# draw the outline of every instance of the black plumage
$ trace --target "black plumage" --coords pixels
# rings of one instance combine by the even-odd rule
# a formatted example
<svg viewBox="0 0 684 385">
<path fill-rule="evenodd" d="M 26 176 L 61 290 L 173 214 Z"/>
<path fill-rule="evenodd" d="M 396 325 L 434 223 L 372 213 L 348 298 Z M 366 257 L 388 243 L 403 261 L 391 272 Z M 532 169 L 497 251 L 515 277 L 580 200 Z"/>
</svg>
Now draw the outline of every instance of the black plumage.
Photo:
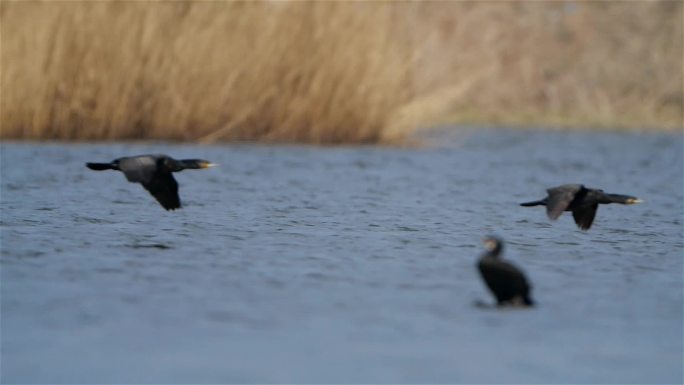
<svg viewBox="0 0 684 385">
<path fill-rule="evenodd" d="M 93 170 L 118 170 L 123 172 L 129 182 L 140 183 L 167 210 L 172 210 L 180 208 L 181 204 L 178 192 L 178 185 L 172 173 L 188 169 L 200 169 L 215 166 L 211 162 L 200 159 L 189 159 L 177 160 L 166 155 L 144 155 L 118 158 L 109 163 L 86 163 L 87 167 Z"/>
<path fill-rule="evenodd" d="M 484 239 L 484 244 L 486 251 L 479 260 L 477 266 L 482 278 L 489 289 L 495 297 L 499 306 L 513 305 L 514 306 L 533 306 L 534 302 L 530 295 L 531 287 L 522 271 L 511 263 L 500 258 L 503 248 L 503 241 L 499 238 L 491 236 Z"/>
<path fill-rule="evenodd" d="M 599 189 L 588 188 L 580 184 L 568 184 L 547 189 L 548 197 L 535 201 L 520 204 L 526 207 L 542 205 L 546 206 L 547 215 L 550 219 L 555 220 L 565 211 L 571 211 L 574 219 L 578 227 L 582 230 L 588 230 L 591 226 L 594 220 L 599 204 L 608 204 L 612 203 L 629 204 L 635 204 L 643 201 L 635 197 L 626 195 L 605 193 Z"/>
</svg>

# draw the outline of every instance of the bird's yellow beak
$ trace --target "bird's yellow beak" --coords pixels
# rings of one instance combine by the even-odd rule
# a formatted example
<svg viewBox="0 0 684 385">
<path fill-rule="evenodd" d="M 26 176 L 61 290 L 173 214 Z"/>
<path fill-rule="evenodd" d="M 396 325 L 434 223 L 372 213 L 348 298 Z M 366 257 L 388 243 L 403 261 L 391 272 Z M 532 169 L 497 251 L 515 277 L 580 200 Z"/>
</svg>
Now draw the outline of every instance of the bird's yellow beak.
<svg viewBox="0 0 684 385">
<path fill-rule="evenodd" d="M 487 239 L 483 241 L 483 245 L 485 249 L 490 250 L 494 250 L 496 246 L 496 242 L 495 241 L 490 239 Z"/>
<path fill-rule="evenodd" d="M 642 203 L 643 201 L 643 200 L 636 198 L 631 198 L 627 199 L 627 204 L 635 204 Z"/>
<path fill-rule="evenodd" d="M 208 162 L 202 162 L 200 165 L 200 166 L 202 169 L 207 168 L 218 166 L 219 165 L 214 163 Z"/>
</svg>

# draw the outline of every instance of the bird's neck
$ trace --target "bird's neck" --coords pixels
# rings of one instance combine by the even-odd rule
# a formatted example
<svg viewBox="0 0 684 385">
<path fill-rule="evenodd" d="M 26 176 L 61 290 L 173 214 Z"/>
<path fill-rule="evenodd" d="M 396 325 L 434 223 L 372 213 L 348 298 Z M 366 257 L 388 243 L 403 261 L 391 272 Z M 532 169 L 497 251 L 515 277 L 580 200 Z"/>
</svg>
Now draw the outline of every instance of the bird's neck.
<svg viewBox="0 0 684 385">
<path fill-rule="evenodd" d="M 175 167 L 178 169 L 175 171 L 180 171 L 186 169 L 201 169 L 200 161 L 195 159 L 184 159 L 182 160 L 178 160 L 177 159 Z"/>
<path fill-rule="evenodd" d="M 617 194 L 603 194 L 603 195 L 600 200 L 600 203 L 605 204 L 615 203 L 626 204 L 628 203 L 628 199 L 632 198 L 630 197 L 625 195 Z"/>
</svg>

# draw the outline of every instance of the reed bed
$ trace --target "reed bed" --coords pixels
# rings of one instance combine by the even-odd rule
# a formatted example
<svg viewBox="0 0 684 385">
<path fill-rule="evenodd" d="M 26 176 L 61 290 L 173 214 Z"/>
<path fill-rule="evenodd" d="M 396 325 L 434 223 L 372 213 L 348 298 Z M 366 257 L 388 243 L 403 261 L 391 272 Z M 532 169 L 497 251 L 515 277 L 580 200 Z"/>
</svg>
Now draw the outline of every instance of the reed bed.
<svg viewBox="0 0 684 385">
<path fill-rule="evenodd" d="M 377 143 L 401 141 L 415 129 L 445 122 L 601 127 L 651 127 L 681 130 L 684 104 L 682 2 L 675 2 L 310 2 L 182 2 L 1 1 L 0 5 L 1 27 L 1 138 L 31 139 L 108 140 L 145 139 L 186 140 L 205 142 L 246 140 L 251 141 L 326 143 Z"/>
</svg>

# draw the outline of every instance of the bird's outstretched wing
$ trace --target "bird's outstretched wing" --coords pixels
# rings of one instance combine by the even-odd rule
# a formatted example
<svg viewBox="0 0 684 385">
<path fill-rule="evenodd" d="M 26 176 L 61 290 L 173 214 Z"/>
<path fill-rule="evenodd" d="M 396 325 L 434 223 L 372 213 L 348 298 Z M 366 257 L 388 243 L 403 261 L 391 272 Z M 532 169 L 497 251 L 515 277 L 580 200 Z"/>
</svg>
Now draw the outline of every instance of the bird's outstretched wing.
<svg viewBox="0 0 684 385">
<path fill-rule="evenodd" d="M 593 222 L 598 208 L 598 203 L 593 205 L 584 207 L 573 210 L 572 214 L 575 221 L 578 227 L 582 230 L 588 230 L 591 226 Z"/>
<path fill-rule="evenodd" d="M 548 199 L 546 206 L 547 214 L 550 219 L 555 220 L 566 210 L 577 194 L 584 187 L 581 185 L 564 185 L 558 187 L 547 189 Z"/>
<path fill-rule="evenodd" d="M 147 189 L 166 210 L 173 210 L 181 207 L 180 199 L 178 193 L 178 185 L 171 172 L 158 172 L 146 182 L 142 183 L 145 189 Z"/>
</svg>

